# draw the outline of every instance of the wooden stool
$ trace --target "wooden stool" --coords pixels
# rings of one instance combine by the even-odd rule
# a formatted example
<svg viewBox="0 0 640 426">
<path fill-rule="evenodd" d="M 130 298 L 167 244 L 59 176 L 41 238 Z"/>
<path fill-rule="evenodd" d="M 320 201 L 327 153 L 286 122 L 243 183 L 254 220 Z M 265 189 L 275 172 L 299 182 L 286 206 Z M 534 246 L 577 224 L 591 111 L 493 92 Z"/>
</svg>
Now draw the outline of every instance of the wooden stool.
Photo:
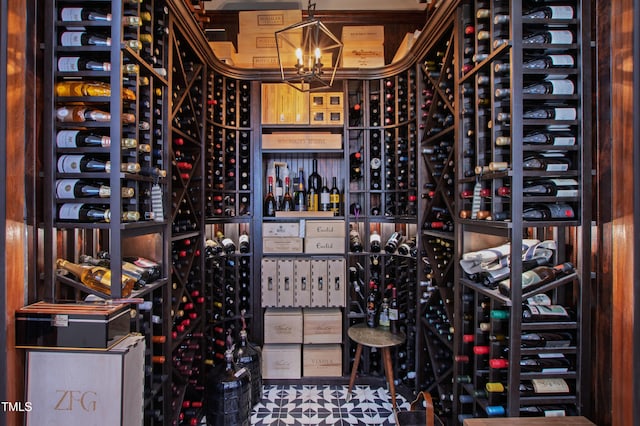
<svg viewBox="0 0 640 426">
<path fill-rule="evenodd" d="M 348 330 L 348 336 L 357 343 L 355 358 L 352 368 L 348 390 L 349 395 L 353 387 L 362 351 L 363 346 L 372 347 L 381 349 L 386 377 L 388 383 L 392 401 L 392 408 L 396 409 L 396 399 L 393 372 L 393 365 L 391 359 L 390 348 L 404 343 L 405 337 L 404 333 L 392 334 L 389 330 L 380 328 L 370 328 L 364 322 L 350 327 Z"/>
</svg>

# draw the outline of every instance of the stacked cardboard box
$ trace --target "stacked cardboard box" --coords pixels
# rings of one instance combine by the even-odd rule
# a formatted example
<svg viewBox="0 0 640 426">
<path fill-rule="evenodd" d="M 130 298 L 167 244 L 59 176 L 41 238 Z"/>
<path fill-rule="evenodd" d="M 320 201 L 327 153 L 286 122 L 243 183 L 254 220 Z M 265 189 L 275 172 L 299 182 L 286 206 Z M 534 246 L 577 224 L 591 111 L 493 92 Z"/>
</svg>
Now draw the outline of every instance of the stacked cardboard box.
<svg viewBox="0 0 640 426">
<path fill-rule="evenodd" d="M 349 68 L 375 68 L 385 66 L 384 53 L 384 26 L 344 26 L 342 32 L 343 53 L 342 62 L 342 67 Z"/>
<path fill-rule="evenodd" d="M 301 21 L 303 16 L 301 10 L 266 10 L 262 11 L 239 11 L 238 51 L 234 61 L 235 66 L 247 68 L 279 68 L 278 51 L 276 44 L 275 32 Z M 282 56 L 285 60 L 284 65 L 288 67 L 294 65 L 296 61 L 295 48 L 285 45 L 280 45 Z M 293 40 L 299 47 L 300 42 L 294 35 Z"/>
</svg>

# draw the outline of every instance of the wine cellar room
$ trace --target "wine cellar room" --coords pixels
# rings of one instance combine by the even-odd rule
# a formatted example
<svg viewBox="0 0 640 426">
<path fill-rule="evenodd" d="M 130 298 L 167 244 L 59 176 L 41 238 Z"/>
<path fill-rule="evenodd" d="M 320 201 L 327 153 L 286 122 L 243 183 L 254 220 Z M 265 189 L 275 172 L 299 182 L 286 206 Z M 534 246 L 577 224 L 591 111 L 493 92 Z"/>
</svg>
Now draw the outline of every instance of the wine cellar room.
<svg viewBox="0 0 640 426">
<path fill-rule="evenodd" d="M 640 107 L 640 2 L 629 0 L 396 0 L 392 1 L 0 0 L 0 146 L 1 194 L 0 275 L 0 425 L 280 425 L 353 424 L 532 425 L 631 425 L 640 422 L 640 321 L 639 219 L 640 129 L 634 119 Z"/>
</svg>

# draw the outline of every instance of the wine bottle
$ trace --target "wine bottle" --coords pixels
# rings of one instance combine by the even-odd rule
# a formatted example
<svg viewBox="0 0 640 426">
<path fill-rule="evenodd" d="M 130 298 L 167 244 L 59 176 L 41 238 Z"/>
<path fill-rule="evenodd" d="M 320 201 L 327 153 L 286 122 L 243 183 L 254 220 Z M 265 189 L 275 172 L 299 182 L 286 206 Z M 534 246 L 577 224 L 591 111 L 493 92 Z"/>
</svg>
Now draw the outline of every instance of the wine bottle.
<svg viewBox="0 0 640 426">
<path fill-rule="evenodd" d="M 326 175 L 324 176 L 320 191 L 319 206 L 319 211 L 331 211 L 331 197 L 330 190 L 327 185 Z"/>
<path fill-rule="evenodd" d="M 521 406 L 519 409 L 519 417 L 557 417 L 572 416 L 576 415 L 576 411 L 569 406 L 561 405 L 547 405 L 543 406 Z"/>
<path fill-rule="evenodd" d="M 527 207 L 523 211 L 523 218 L 526 220 L 562 220 L 573 219 L 575 216 L 574 210 L 569 204 L 538 204 Z"/>
<path fill-rule="evenodd" d="M 280 175 L 281 169 L 279 165 L 275 165 L 275 178 L 274 182 L 275 186 L 275 192 L 276 204 L 277 210 L 283 210 L 282 206 L 284 193 L 284 188 L 283 181 Z"/>
<path fill-rule="evenodd" d="M 109 198 L 111 195 L 111 189 L 109 186 L 78 179 L 60 179 L 56 181 L 56 194 L 59 199 L 70 199 L 88 197 L 92 197 Z M 131 198 L 134 194 L 134 188 L 126 187 L 121 187 L 121 198 Z"/>
<path fill-rule="evenodd" d="M 524 304 L 522 313 L 523 317 L 523 321 L 527 322 L 552 321 L 567 321 L 571 318 L 569 313 L 566 308 L 560 305 L 542 305 Z"/>
<path fill-rule="evenodd" d="M 369 243 L 369 250 L 373 253 L 379 253 L 381 250 L 381 238 L 379 233 L 375 230 L 374 230 L 370 232 Z"/>
<path fill-rule="evenodd" d="M 557 353 L 548 354 L 539 354 L 535 356 L 528 357 L 524 357 L 519 361 L 521 372 L 563 373 L 568 372 L 571 367 L 571 363 L 563 354 Z"/>
<path fill-rule="evenodd" d="M 308 178 L 308 189 L 307 187 L 308 195 L 307 194 L 308 201 L 308 205 L 307 209 L 310 211 L 319 211 L 319 193 L 321 189 L 322 184 L 322 180 L 320 176 L 317 171 L 317 159 L 314 158 L 312 161 L 312 172 Z"/>
<path fill-rule="evenodd" d="M 362 178 L 362 154 L 358 151 L 350 154 L 350 181 L 356 181 Z"/>
<path fill-rule="evenodd" d="M 387 241 L 384 248 L 386 253 L 387 253 L 391 254 L 396 252 L 397 248 L 401 241 L 402 241 L 403 237 L 401 233 L 396 231 L 397 232 L 392 233 L 388 240 Z"/>
<path fill-rule="evenodd" d="M 111 39 L 110 37 L 98 34 L 94 34 L 82 31 L 64 31 L 60 37 L 60 45 L 64 47 L 89 46 L 111 46 Z"/>
<path fill-rule="evenodd" d="M 122 273 L 130 277 L 135 281 L 134 286 L 136 289 L 146 285 L 150 282 L 149 278 L 149 274 L 145 269 L 127 261 L 123 260 L 122 263 Z M 87 255 L 82 255 L 78 258 L 81 263 L 96 266 L 102 266 L 110 269 L 110 260 L 108 257 L 104 258 L 97 258 Z"/>
<path fill-rule="evenodd" d="M 276 210 L 276 201 L 273 192 L 273 177 L 269 175 L 268 180 L 268 188 L 267 195 L 265 196 L 263 208 L 263 213 L 265 217 L 274 217 Z"/>
<path fill-rule="evenodd" d="M 521 347 L 526 348 L 537 348 L 541 347 L 546 348 L 556 348 L 569 347 L 574 339 L 570 332 L 544 332 L 533 332 L 523 333 L 520 338 L 521 342 Z"/>
<path fill-rule="evenodd" d="M 573 33 L 569 30 L 547 30 L 549 31 L 536 32 L 525 35 L 523 39 L 523 44 L 572 44 L 574 39 Z"/>
<path fill-rule="evenodd" d="M 526 196 L 545 196 L 568 197 L 578 197 L 578 188 L 579 184 L 577 180 L 573 179 L 543 179 L 545 180 L 528 181 L 524 182 L 523 193 Z"/>
<path fill-rule="evenodd" d="M 552 68 L 573 68 L 575 65 L 575 61 L 572 55 L 566 54 L 552 54 L 539 57 L 533 57 L 524 61 L 523 68 L 527 70 L 545 69 Z"/>
<path fill-rule="evenodd" d="M 249 234 L 245 231 L 244 231 L 240 234 L 239 239 L 239 249 L 240 253 L 248 253 L 250 250 L 250 241 Z"/>
<path fill-rule="evenodd" d="M 87 155 L 62 155 L 58 158 L 57 165 L 57 171 L 60 173 L 95 173 L 97 172 L 110 173 L 111 169 L 111 162 L 97 159 Z M 121 163 L 121 172 L 136 173 L 140 171 L 140 166 L 136 163 Z"/>
<path fill-rule="evenodd" d="M 110 222 L 112 217 L 111 210 L 103 206 L 78 203 L 64 203 L 59 206 L 58 211 L 58 220 L 63 221 L 86 222 Z M 139 220 L 140 216 L 138 212 L 130 211 L 123 211 L 121 218 L 122 221 L 135 221 Z"/>
<path fill-rule="evenodd" d="M 294 201 L 290 191 L 290 177 L 286 176 L 284 180 L 284 187 L 281 206 L 281 211 L 294 211 Z"/>
<path fill-rule="evenodd" d="M 377 327 L 378 323 L 378 289 L 376 284 L 374 281 L 370 281 L 369 289 L 369 293 L 367 298 L 366 315 L 366 323 L 368 327 L 373 328 Z"/>
<path fill-rule="evenodd" d="M 395 334 L 397 334 L 399 330 L 398 327 L 399 313 L 399 309 L 397 297 L 397 291 L 396 287 L 392 287 L 392 294 L 391 299 L 389 303 L 389 312 L 388 314 L 390 326 L 390 331 Z"/>
<path fill-rule="evenodd" d="M 569 5 L 546 5 L 548 6 L 536 7 L 527 11 L 523 13 L 523 20 L 534 19 L 573 19 L 574 15 L 574 8 Z"/>
<path fill-rule="evenodd" d="M 475 281 L 480 282 L 484 285 L 490 288 L 495 288 L 501 282 L 509 278 L 511 269 L 508 265 L 502 268 L 490 270 L 483 270 L 476 274 L 472 274 L 471 279 Z M 522 260 L 522 271 L 528 271 L 536 267 L 543 265 L 547 263 L 547 259 L 543 257 L 533 258 L 535 259 Z"/>
<path fill-rule="evenodd" d="M 59 130 L 56 136 L 56 146 L 59 148 L 95 147 L 110 147 L 111 143 L 111 138 L 108 136 L 96 134 L 87 131 L 73 130 Z M 121 148 L 136 148 L 138 144 L 136 139 L 130 138 L 121 138 Z"/>
<path fill-rule="evenodd" d="M 334 176 L 332 180 L 332 186 L 330 190 L 330 201 L 331 209 L 336 217 L 340 215 L 341 201 L 341 195 L 340 191 L 337 186 L 337 177 Z"/>
<path fill-rule="evenodd" d="M 148 272 L 149 276 L 149 283 L 158 280 L 161 276 L 162 273 L 160 264 L 150 259 L 138 256 L 124 256 L 123 260 L 131 263 L 139 267 L 144 269 Z"/>
<path fill-rule="evenodd" d="M 111 66 L 110 62 L 103 62 L 93 59 L 75 56 L 73 57 L 59 57 L 57 63 L 58 71 L 63 72 L 95 71 L 102 71 L 107 72 L 111 70 Z"/>
<path fill-rule="evenodd" d="M 60 9 L 60 20 L 64 22 L 94 21 L 110 22 L 112 18 L 111 14 L 101 10 L 91 8 L 77 7 L 64 7 Z"/>
<path fill-rule="evenodd" d="M 349 247 L 351 252 L 362 252 L 363 248 L 362 241 L 361 243 L 360 235 L 357 228 L 352 225 L 354 224 L 352 224 L 349 235 L 349 239 L 350 243 Z"/>
<path fill-rule="evenodd" d="M 548 80 L 539 82 L 523 87 L 522 93 L 528 95 L 544 95 L 548 94 L 555 95 L 571 95 L 575 93 L 575 86 L 572 80 L 566 79 Z"/>
<path fill-rule="evenodd" d="M 302 168 L 299 168 L 298 178 L 298 182 L 296 187 L 296 191 L 294 193 L 294 205 L 296 211 L 307 211 L 307 200 L 305 187 L 305 183 L 304 172 Z"/>
<path fill-rule="evenodd" d="M 397 250 L 400 255 L 408 256 L 409 255 L 414 256 L 417 254 L 416 251 L 416 241 L 415 237 L 405 239 L 398 247 Z"/>
<path fill-rule="evenodd" d="M 103 97 L 107 97 L 111 96 L 111 87 L 109 83 L 98 81 L 85 81 L 66 80 L 55 83 L 55 92 L 57 96 L 62 97 L 74 96 L 79 97 L 86 96 Z M 128 88 L 122 88 L 121 93 L 122 99 L 132 101 L 136 99 L 136 95 L 134 91 Z"/>
<path fill-rule="evenodd" d="M 84 285 L 93 290 L 109 296 L 112 294 L 111 287 L 111 270 L 100 266 L 86 267 L 68 261 L 64 259 L 56 259 L 56 268 L 66 270 L 75 275 Z M 123 274 L 121 278 L 121 293 L 124 298 L 129 297 L 132 291 L 135 281 L 130 277 Z"/>
<path fill-rule="evenodd" d="M 570 166 L 570 160 L 563 156 L 538 154 L 534 155 L 527 155 L 523 160 L 523 170 L 535 170 L 555 172 L 563 172 L 568 170 Z"/>
<path fill-rule="evenodd" d="M 85 106 L 61 106 L 56 109 L 56 118 L 61 122 L 84 122 L 88 121 L 101 122 L 109 122 L 111 119 L 111 114 L 108 112 L 95 109 Z"/>
<path fill-rule="evenodd" d="M 564 275 L 571 273 L 575 270 L 574 266 L 568 262 L 566 262 L 553 267 L 547 266 L 537 266 L 530 270 L 527 270 L 522 273 L 521 283 L 523 292 L 529 292 L 541 287 L 546 284 L 555 280 Z M 501 293 L 509 296 L 511 292 L 510 278 L 499 282 L 498 286 Z"/>
</svg>

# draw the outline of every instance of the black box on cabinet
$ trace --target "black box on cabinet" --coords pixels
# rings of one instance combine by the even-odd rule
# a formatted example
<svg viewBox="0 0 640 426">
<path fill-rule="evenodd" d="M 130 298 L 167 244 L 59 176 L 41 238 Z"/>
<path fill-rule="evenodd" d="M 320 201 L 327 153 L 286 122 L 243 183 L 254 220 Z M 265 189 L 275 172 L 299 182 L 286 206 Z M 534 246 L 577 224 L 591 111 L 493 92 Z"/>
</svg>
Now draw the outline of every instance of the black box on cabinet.
<svg viewBox="0 0 640 426">
<path fill-rule="evenodd" d="M 130 331 L 130 309 L 129 305 L 79 303 L 55 304 L 44 302 L 36 303 L 16 310 L 16 347 L 23 348 L 45 347 L 65 349 L 88 348 L 100 350 L 107 350 L 129 335 Z"/>
</svg>

